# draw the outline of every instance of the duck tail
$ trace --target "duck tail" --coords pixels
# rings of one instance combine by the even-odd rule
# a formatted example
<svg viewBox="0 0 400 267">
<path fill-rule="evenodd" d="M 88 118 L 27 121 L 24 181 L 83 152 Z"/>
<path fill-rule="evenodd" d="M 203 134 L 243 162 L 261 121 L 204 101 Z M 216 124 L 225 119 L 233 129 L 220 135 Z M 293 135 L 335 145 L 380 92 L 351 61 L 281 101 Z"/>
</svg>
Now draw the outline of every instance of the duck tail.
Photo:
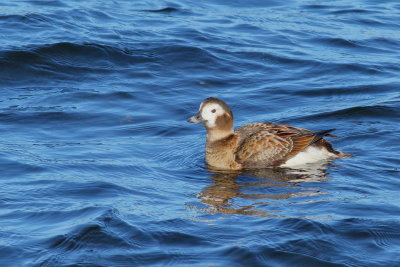
<svg viewBox="0 0 400 267">
<path fill-rule="evenodd" d="M 314 138 L 312 142 L 310 143 L 312 144 L 319 141 L 320 140 L 325 136 L 334 137 L 338 137 L 329 133 L 333 131 L 337 129 L 330 129 L 328 130 L 321 131 L 316 133 Z"/>
<path fill-rule="evenodd" d="M 337 150 L 335 150 L 330 142 L 329 142 L 325 139 L 322 138 L 325 136 L 334 137 L 338 137 L 329 133 L 332 131 L 336 129 L 330 129 L 328 130 L 327 130 L 319 132 L 316 134 L 316 138 L 319 138 L 314 143 L 317 147 L 324 148 L 329 152 L 330 152 L 336 155 L 337 157 L 342 158 L 348 158 L 353 156 L 349 153 L 344 152 Z"/>
</svg>

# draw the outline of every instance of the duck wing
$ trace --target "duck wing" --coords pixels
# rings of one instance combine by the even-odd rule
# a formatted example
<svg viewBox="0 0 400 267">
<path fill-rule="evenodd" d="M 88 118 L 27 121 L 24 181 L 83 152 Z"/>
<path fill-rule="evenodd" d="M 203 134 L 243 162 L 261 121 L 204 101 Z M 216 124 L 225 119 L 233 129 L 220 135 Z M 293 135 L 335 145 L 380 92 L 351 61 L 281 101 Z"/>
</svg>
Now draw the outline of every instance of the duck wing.
<svg viewBox="0 0 400 267">
<path fill-rule="evenodd" d="M 238 147 L 235 154 L 237 162 L 241 163 L 246 168 L 258 168 L 276 166 L 280 165 L 306 148 L 330 133 L 333 129 L 320 132 L 311 131 L 306 129 L 291 126 L 283 124 L 261 123 L 256 123 L 252 124 L 246 125 L 237 130 L 238 136 L 240 137 Z"/>
</svg>

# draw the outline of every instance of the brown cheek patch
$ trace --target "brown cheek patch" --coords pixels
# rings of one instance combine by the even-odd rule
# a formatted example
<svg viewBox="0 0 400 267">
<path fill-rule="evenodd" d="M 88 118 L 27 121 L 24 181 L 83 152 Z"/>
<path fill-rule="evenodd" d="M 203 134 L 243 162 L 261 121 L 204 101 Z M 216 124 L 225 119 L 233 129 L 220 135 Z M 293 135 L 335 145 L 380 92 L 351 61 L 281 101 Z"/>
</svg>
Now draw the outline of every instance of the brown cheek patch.
<svg viewBox="0 0 400 267">
<path fill-rule="evenodd" d="M 233 121 L 232 123 L 231 116 L 227 113 L 226 113 L 222 115 L 217 117 L 216 122 L 217 127 L 221 130 L 231 130 L 233 126 Z"/>
</svg>

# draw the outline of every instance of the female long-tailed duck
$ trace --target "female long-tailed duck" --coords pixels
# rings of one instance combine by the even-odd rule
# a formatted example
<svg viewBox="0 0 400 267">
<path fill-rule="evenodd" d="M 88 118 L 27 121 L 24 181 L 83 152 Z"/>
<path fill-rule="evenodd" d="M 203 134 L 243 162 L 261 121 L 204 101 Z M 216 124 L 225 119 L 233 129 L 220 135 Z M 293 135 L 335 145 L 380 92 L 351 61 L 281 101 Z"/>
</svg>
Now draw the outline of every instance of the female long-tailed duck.
<svg viewBox="0 0 400 267">
<path fill-rule="evenodd" d="M 206 99 L 200 104 L 200 108 L 198 113 L 188 119 L 188 122 L 204 124 L 207 131 L 205 156 L 207 164 L 214 168 L 235 170 L 251 168 L 286 167 L 293 167 L 309 163 L 317 162 L 324 159 L 344 157 L 349 154 L 335 150 L 329 142 L 323 138 L 326 136 L 336 137 L 330 133 L 333 129 L 317 132 L 305 129 L 282 124 L 268 123 L 252 123 L 243 126 L 234 131 L 233 124 L 233 115 L 231 110 L 227 104 L 219 99 L 210 97 Z"/>
</svg>

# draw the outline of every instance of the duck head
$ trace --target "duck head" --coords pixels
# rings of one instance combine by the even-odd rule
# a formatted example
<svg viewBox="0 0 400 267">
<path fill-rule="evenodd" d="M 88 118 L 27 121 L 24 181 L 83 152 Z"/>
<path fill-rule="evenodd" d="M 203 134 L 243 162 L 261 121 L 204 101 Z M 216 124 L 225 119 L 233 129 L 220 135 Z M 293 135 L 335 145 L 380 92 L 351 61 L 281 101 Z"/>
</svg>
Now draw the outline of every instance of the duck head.
<svg viewBox="0 0 400 267">
<path fill-rule="evenodd" d="M 227 104 L 221 100 L 216 98 L 211 97 L 204 100 L 200 105 L 199 111 L 194 116 L 190 117 L 187 121 L 193 123 L 203 123 L 207 131 L 207 141 L 216 141 L 227 137 L 233 133 L 233 116 L 232 112 Z"/>
</svg>

